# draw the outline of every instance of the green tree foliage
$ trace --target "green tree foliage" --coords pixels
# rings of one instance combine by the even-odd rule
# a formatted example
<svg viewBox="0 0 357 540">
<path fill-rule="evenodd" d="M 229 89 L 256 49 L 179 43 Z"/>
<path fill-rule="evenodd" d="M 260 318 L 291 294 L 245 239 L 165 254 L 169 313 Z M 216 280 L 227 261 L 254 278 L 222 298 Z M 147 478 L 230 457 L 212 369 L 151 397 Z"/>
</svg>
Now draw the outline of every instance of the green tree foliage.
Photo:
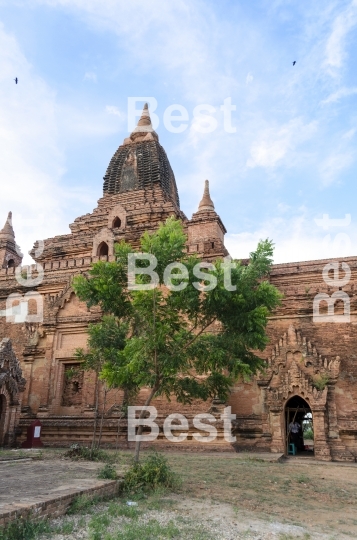
<svg viewBox="0 0 357 540">
<path fill-rule="evenodd" d="M 201 261 L 195 256 L 187 256 L 186 239 L 181 222 L 170 217 L 154 234 L 145 233 L 141 239 L 139 253 L 148 253 L 156 256 L 159 286 L 146 290 L 130 290 L 128 286 L 128 255 L 135 252 L 129 244 L 122 242 L 116 246 L 116 262 L 96 262 L 87 277 L 77 276 L 74 281 L 75 292 L 88 306 L 99 305 L 104 313 L 102 323 L 90 326 L 88 362 L 102 360 L 101 376 L 110 387 L 125 387 L 137 390 L 144 387 L 150 389 L 146 405 L 156 396 L 164 395 L 169 399 L 173 394 L 180 403 L 189 403 L 197 397 L 204 400 L 216 396 L 225 401 L 233 384 L 240 376 L 249 377 L 265 365 L 253 351 L 263 350 L 267 343 L 266 327 L 269 314 L 279 303 L 281 296 L 277 289 L 267 281 L 272 262 L 273 245 L 269 240 L 261 241 L 246 266 L 235 260 L 237 266 L 231 270 L 231 283 L 237 290 L 227 290 L 226 261 L 218 260 L 198 278 L 194 274 L 194 267 Z M 178 262 L 183 263 L 187 269 L 186 277 L 178 268 L 172 270 L 172 285 L 188 284 L 183 290 L 173 290 L 165 286 L 164 273 L 168 265 Z M 136 275 L 136 284 L 150 284 L 150 277 L 144 274 Z M 148 261 L 136 261 L 137 266 L 147 267 Z M 216 285 L 209 287 L 213 279 Z M 136 449 L 137 460 L 140 445 Z"/>
</svg>

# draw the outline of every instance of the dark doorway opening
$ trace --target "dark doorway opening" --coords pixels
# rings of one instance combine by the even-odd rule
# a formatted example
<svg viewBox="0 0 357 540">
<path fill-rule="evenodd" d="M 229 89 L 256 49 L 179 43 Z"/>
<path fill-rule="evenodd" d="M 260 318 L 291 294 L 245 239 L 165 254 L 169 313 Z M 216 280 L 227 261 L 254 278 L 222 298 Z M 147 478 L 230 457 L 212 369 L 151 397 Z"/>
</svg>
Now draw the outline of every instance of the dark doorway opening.
<svg viewBox="0 0 357 540">
<path fill-rule="evenodd" d="M 294 396 L 287 401 L 285 408 L 285 422 L 286 444 L 286 454 L 290 455 L 292 448 L 288 446 L 292 443 L 295 445 L 296 454 L 299 455 L 310 456 L 314 455 L 314 441 L 313 418 L 312 412 L 310 406 L 304 399 L 299 396 Z"/>
<path fill-rule="evenodd" d="M 100 257 L 104 256 L 108 256 L 109 250 L 108 245 L 106 242 L 102 242 L 98 247 L 98 256 Z"/>
<path fill-rule="evenodd" d="M 113 222 L 113 228 L 120 228 L 121 226 L 121 222 L 120 218 L 116 217 Z"/>
</svg>

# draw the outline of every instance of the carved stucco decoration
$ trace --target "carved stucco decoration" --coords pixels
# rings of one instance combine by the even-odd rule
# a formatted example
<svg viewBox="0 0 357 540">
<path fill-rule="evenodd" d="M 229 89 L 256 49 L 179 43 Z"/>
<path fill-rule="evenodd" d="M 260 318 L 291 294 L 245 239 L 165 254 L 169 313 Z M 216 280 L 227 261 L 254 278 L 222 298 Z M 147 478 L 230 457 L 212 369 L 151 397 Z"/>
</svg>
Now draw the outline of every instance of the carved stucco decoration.
<svg viewBox="0 0 357 540">
<path fill-rule="evenodd" d="M 5 386 L 11 398 L 12 404 L 18 404 L 19 394 L 24 391 L 26 382 L 22 375 L 22 371 L 18 360 L 15 353 L 12 348 L 12 344 L 10 338 L 4 338 L 0 343 L 0 388 Z"/>
<path fill-rule="evenodd" d="M 321 378 L 328 380 L 328 384 L 334 384 L 337 380 L 340 368 L 340 357 L 328 360 L 317 353 L 316 347 L 291 325 L 288 330 L 274 347 L 271 355 L 268 359 L 268 364 L 265 372 L 258 375 L 258 384 L 265 389 L 265 404 L 270 410 L 282 408 L 290 397 L 297 394 L 303 397 L 309 404 L 312 410 L 323 409 L 326 404 L 328 389 L 327 385 L 320 390 L 314 386 L 314 380 Z"/>
<path fill-rule="evenodd" d="M 54 313 L 57 313 L 59 309 L 63 308 L 64 304 L 69 301 L 72 293 L 74 292 L 72 286 L 72 280 L 70 277 L 65 285 L 63 289 L 59 293 L 54 295 L 48 294 L 46 296 L 46 303 L 50 311 Z"/>
</svg>

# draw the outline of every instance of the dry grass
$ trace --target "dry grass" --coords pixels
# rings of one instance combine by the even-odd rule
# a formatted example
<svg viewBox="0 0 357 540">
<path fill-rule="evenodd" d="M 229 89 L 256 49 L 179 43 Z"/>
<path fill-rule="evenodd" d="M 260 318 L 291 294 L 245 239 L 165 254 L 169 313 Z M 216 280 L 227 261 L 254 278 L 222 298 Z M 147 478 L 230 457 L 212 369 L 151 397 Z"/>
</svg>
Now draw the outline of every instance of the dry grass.
<svg viewBox="0 0 357 540">
<path fill-rule="evenodd" d="M 190 455 L 168 454 L 170 465 L 182 475 L 184 490 L 187 495 L 229 503 L 241 510 L 253 511 L 259 518 L 275 519 L 297 525 L 308 526 L 327 531 L 337 531 L 357 537 L 356 505 L 357 501 L 357 467 L 334 464 L 302 464 L 291 461 L 283 463 L 271 463 L 231 457 L 204 455 Z"/>
</svg>

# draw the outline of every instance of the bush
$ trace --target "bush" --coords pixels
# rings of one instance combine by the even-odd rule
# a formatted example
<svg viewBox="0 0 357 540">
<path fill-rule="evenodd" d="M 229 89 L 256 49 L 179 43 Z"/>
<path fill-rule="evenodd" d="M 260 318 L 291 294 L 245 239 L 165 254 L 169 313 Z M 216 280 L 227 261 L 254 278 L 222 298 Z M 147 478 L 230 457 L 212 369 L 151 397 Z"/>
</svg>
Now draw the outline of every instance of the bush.
<svg viewBox="0 0 357 540">
<path fill-rule="evenodd" d="M 87 447 L 81 446 L 77 443 L 71 445 L 69 449 L 64 455 L 74 460 L 78 460 L 99 461 L 108 462 L 113 461 L 113 457 L 109 454 L 103 450 L 97 448 L 91 449 Z"/>
<path fill-rule="evenodd" d="M 172 470 L 169 465 L 165 456 L 159 454 L 155 452 L 142 461 L 132 466 L 127 472 L 124 477 L 123 488 L 123 492 L 138 492 L 154 490 L 161 487 L 163 488 L 172 489 L 179 487 L 180 483 L 179 477 Z"/>
<path fill-rule="evenodd" d="M 98 474 L 98 478 L 101 479 L 105 479 L 116 480 L 118 477 L 116 470 L 112 464 L 107 463 L 103 468 L 99 470 Z"/>
</svg>

